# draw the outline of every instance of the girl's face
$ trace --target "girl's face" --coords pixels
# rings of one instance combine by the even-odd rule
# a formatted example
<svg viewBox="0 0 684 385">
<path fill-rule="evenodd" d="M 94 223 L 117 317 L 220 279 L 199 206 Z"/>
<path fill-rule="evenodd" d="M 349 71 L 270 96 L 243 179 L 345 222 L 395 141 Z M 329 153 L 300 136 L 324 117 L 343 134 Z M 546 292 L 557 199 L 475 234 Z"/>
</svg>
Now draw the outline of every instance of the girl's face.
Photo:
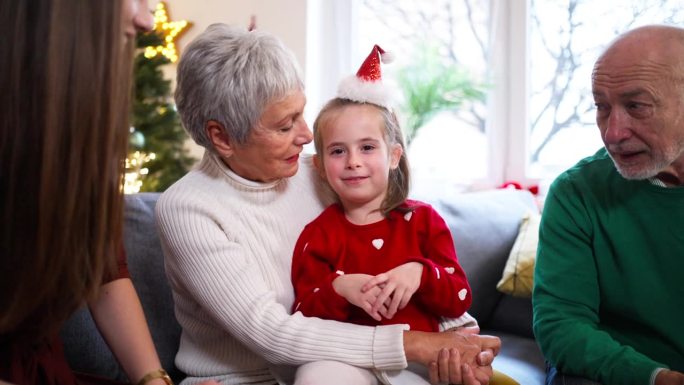
<svg viewBox="0 0 684 385">
<path fill-rule="evenodd" d="M 402 153 L 402 147 L 397 144 L 388 147 L 385 138 L 384 120 L 376 107 L 364 104 L 346 106 L 335 112 L 321 127 L 322 151 L 319 155 L 323 166 L 321 173 L 338 196 L 346 211 L 361 208 L 372 210 L 378 210 L 387 193 L 389 172 L 397 167 Z"/>
</svg>

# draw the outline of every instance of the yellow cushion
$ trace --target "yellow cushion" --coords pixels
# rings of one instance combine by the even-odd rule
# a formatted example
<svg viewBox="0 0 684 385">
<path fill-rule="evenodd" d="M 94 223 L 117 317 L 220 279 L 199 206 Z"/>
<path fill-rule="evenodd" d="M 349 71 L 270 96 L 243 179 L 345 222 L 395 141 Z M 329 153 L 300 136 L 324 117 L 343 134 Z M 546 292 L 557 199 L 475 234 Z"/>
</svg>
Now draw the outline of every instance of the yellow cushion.
<svg viewBox="0 0 684 385">
<path fill-rule="evenodd" d="M 497 283 L 497 289 L 502 292 L 508 294 L 518 297 L 531 297 L 533 283 L 534 267 L 537 249 L 539 225 L 541 216 L 537 213 L 529 212 L 523 216 L 520 226 L 519 231 L 506 263 L 501 280 Z"/>
<path fill-rule="evenodd" d="M 496 370 L 493 370 L 493 375 L 490 380 L 489 385 L 520 385 L 517 381 L 505 374 Z"/>
</svg>

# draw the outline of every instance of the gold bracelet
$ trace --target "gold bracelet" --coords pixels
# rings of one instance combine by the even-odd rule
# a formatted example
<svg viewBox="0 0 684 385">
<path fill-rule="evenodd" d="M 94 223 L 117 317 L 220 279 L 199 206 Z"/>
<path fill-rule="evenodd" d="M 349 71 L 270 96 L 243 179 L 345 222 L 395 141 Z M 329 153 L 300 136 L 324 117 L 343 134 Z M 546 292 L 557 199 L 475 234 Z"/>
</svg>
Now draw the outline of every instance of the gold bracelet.
<svg viewBox="0 0 684 385">
<path fill-rule="evenodd" d="M 164 369 L 161 368 L 150 372 L 143 377 L 136 385 L 146 385 L 149 381 L 160 378 L 168 385 L 174 385 L 172 380 Z"/>
</svg>

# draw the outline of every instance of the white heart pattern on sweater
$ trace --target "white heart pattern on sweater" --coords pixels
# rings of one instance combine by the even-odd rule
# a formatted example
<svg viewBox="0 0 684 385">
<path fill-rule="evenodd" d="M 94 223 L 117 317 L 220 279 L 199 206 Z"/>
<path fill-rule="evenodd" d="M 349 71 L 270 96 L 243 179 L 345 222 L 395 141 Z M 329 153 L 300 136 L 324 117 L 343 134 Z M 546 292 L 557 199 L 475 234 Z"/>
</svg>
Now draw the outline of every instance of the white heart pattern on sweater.
<svg viewBox="0 0 684 385">
<path fill-rule="evenodd" d="M 467 294 L 467 289 L 463 288 L 465 289 L 462 289 L 458 292 L 458 296 L 460 300 L 464 300 Z"/>
<path fill-rule="evenodd" d="M 444 269 L 447 273 L 452 274 L 455 272 L 455 268 L 453 267 L 447 267 Z"/>
<path fill-rule="evenodd" d="M 382 239 L 375 239 L 371 241 L 373 242 L 372 243 L 375 248 L 379 250 L 383 245 L 384 244 L 384 240 Z"/>
<path fill-rule="evenodd" d="M 404 218 L 407 222 L 410 221 L 413 212 L 407 212 L 404 216 Z"/>
</svg>

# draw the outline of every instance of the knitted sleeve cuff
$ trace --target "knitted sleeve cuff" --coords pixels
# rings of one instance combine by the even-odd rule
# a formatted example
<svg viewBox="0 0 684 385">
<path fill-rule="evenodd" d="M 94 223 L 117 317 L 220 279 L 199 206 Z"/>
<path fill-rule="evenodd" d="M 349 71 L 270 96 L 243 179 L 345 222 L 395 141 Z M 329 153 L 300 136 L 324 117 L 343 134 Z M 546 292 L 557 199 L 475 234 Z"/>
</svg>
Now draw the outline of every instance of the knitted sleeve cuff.
<svg viewBox="0 0 684 385">
<path fill-rule="evenodd" d="M 666 370 L 666 368 L 664 368 L 660 367 L 662 368 L 657 368 L 654 370 L 653 371 L 650 377 L 649 385 L 655 385 L 655 381 L 658 374 L 659 373 L 662 371 Z"/>
<path fill-rule="evenodd" d="M 440 332 L 459 327 L 474 327 L 479 325 L 476 319 L 467 312 L 457 318 L 450 318 L 442 317 L 439 326 L 439 330 Z"/>
<path fill-rule="evenodd" d="M 398 324 L 396 325 L 376 326 L 373 341 L 373 365 L 376 369 L 383 370 L 395 370 L 407 368 L 407 362 L 403 344 L 403 332 L 410 329 L 408 324 Z"/>
</svg>

